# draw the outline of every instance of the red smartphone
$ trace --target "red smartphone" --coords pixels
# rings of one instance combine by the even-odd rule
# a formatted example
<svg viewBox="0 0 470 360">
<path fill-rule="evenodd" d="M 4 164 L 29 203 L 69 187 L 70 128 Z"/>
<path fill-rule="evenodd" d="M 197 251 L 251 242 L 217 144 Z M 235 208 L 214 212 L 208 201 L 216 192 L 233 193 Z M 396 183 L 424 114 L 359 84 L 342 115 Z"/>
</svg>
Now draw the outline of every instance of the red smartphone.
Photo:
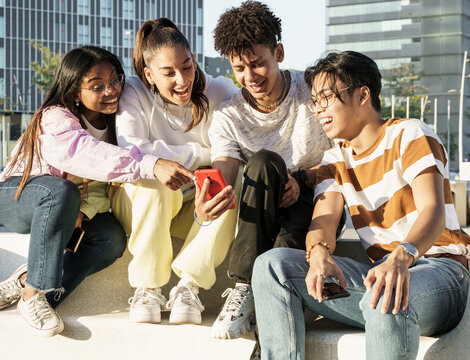
<svg viewBox="0 0 470 360">
<path fill-rule="evenodd" d="M 209 190 L 207 195 L 207 199 L 210 200 L 227 186 L 222 174 L 219 169 L 199 169 L 194 171 L 194 174 L 197 180 L 197 187 L 202 188 L 205 178 L 209 178 L 210 184 Z M 234 209 L 236 206 L 235 201 L 229 209 Z"/>
</svg>

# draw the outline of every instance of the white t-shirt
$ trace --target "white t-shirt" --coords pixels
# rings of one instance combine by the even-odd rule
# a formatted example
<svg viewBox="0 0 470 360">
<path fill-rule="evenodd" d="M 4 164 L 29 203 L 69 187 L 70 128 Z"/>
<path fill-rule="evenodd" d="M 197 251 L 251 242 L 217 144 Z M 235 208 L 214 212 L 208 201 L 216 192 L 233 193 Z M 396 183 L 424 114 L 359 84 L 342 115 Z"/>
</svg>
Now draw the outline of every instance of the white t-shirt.
<svg viewBox="0 0 470 360">
<path fill-rule="evenodd" d="M 245 164 L 253 154 L 262 149 L 270 150 L 280 155 L 284 160 L 289 171 L 308 169 L 320 163 L 325 150 L 331 148 L 332 144 L 324 132 L 319 122 L 306 104 L 311 96 L 309 86 L 304 82 L 303 71 L 289 71 L 291 75 L 291 83 L 288 93 L 283 101 L 277 109 L 268 114 L 262 113 L 252 108 L 244 98 L 241 91 L 234 95 L 231 100 L 223 103 L 214 111 L 211 127 L 209 133 L 212 145 L 211 152 L 211 161 L 223 156 L 234 158 Z"/>
<path fill-rule="evenodd" d="M 216 78 L 206 74 L 206 87 L 204 93 L 209 101 L 209 110 L 208 117 L 188 132 L 183 132 L 191 121 L 191 103 L 187 106 L 180 106 L 168 104 L 166 109 L 160 96 L 151 92 L 144 84 L 138 76 L 130 76 L 126 78 L 126 83 L 120 99 L 119 108 L 116 118 L 116 132 L 118 145 L 125 147 L 135 145 L 145 154 L 151 154 L 164 159 L 175 161 L 187 168 L 193 170 L 202 166 L 210 165 L 210 145 L 208 132 L 211 122 L 213 110 L 222 101 L 229 99 L 238 89 L 229 78 L 220 76 Z"/>
</svg>

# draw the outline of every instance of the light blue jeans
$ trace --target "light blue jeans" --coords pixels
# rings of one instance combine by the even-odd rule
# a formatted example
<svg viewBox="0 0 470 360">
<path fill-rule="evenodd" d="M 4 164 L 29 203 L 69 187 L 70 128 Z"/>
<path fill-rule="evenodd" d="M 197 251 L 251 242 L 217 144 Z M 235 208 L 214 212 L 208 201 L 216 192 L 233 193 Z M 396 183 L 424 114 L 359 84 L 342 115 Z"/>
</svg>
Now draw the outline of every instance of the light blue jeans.
<svg viewBox="0 0 470 360">
<path fill-rule="evenodd" d="M 470 272 L 457 261 L 446 258 L 420 258 L 416 265 L 410 268 L 410 285 L 409 304 L 406 310 L 394 315 L 391 312 L 394 301 L 393 297 L 387 314 L 380 314 L 382 298 L 374 310 L 370 308 L 370 294 L 367 294 L 363 281 L 372 267 L 382 263 L 377 261 L 374 265 L 360 263 L 349 258 L 332 256 L 342 271 L 347 281 L 347 290 L 352 294 L 347 298 L 318 302 L 308 294 L 305 282 L 308 266 L 305 260 L 305 251 L 278 247 L 258 257 L 255 263 L 252 280 L 262 359 L 305 359 L 305 333 L 304 308 L 330 319 L 360 328 L 365 329 L 367 359 L 393 360 L 402 359 L 415 359 L 418 351 L 420 335 L 429 336 L 451 330 L 458 324 L 464 312 L 470 279 Z"/>
</svg>

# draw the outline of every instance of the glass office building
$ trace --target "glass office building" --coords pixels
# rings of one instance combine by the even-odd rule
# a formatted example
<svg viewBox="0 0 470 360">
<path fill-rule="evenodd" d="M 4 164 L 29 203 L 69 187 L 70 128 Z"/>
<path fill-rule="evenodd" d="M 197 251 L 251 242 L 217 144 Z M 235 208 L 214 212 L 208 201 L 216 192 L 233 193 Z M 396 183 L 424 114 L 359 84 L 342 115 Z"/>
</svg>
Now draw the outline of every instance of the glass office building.
<svg viewBox="0 0 470 360">
<path fill-rule="evenodd" d="M 427 114 L 426 122 L 433 123 L 433 99 L 438 98 L 438 111 L 437 132 L 445 141 L 447 134 L 447 101 L 450 100 L 451 117 L 450 126 L 454 144 L 457 142 L 459 99 L 464 51 L 470 49 L 470 0 L 327 0 L 327 48 L 331 50 L 353 50 L 365 53 L 376 61 L 383 74 L 403 63 L 414 63 L 422 73 L 421 83 L 428 88 L 431 112 Z M 470 79 L 466 79 L 464 94 L 464 146 L 463 157 L 470 157 Z M 391 94 L 385 88 L 382 95 L 387 96 Z M 470 70 L 468 66 L 466 74 L 470 74 Z M 451 157 L 457 159 L 456 152 Z"/>
<path fill-rule="evenodd" d="M 135 35 L 142 22 L 152 18 L 167 17 L 176 23 L 188 39 L 192 50 L 201 67 L 204 68 L 203 47 L 203 0 L 26 0 L 0 0 L 0 167 L 7 154 L 11 149 L 11 145 L 27 124 L 29 117 L 40 105 L 44 96 L 32 82 L 34 73 L 28 65 L 33 61 L 41 61 L 41 54 L 30 45 L 30 40 L 43 41 L 46 46 L 55 53 L 59 52 L 63 54 L 73 47 L 89 44 L 103 47 L 116 54 L 121 58 L 127 75 L 133 72 L 131 60 Z"/>
</svg>

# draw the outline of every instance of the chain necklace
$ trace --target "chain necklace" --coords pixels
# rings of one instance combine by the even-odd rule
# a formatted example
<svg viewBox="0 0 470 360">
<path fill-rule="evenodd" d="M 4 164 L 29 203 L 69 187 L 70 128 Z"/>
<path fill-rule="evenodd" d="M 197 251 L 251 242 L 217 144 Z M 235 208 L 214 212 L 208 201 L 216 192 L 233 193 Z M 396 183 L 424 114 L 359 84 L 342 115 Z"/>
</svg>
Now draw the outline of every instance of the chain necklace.
<svg viewBox="0 0 470 360">
<path fill-rule="evenodd" d="M 164 106 L 164 116 L 170 128 L 174 131 L 179 131 L 183 129 L 186 121 L 186 117 L 188 109 L 189 108 L 191 103 L 187 104 L 183 106 L 184 108 L 183 117 L 182 121 L 180 125 L 176 127 L 173 126 L 168 116 L 168 112 L 172 115 L 174 122 L 177 123 L 176 120 L 177 117 L 173 114 L 172 114 L 166 101 L 162 99 Z"/>
<path fill-rule="evenodd" d="M 281 93 L 277 101 L 272 104 L 266 106 L 258 103 L 257 101 L 252 95 L 249 91 L 247 91 L 249 100 L 253 105 L 261 109 L 265 110 L 269 110 L 280 105 L 280 104 L 283 100 L 286 94 L 287 85 L 285 72 L 281 70 L 280 75 L 281 73 L 282 88 Z"/>
</svg>

